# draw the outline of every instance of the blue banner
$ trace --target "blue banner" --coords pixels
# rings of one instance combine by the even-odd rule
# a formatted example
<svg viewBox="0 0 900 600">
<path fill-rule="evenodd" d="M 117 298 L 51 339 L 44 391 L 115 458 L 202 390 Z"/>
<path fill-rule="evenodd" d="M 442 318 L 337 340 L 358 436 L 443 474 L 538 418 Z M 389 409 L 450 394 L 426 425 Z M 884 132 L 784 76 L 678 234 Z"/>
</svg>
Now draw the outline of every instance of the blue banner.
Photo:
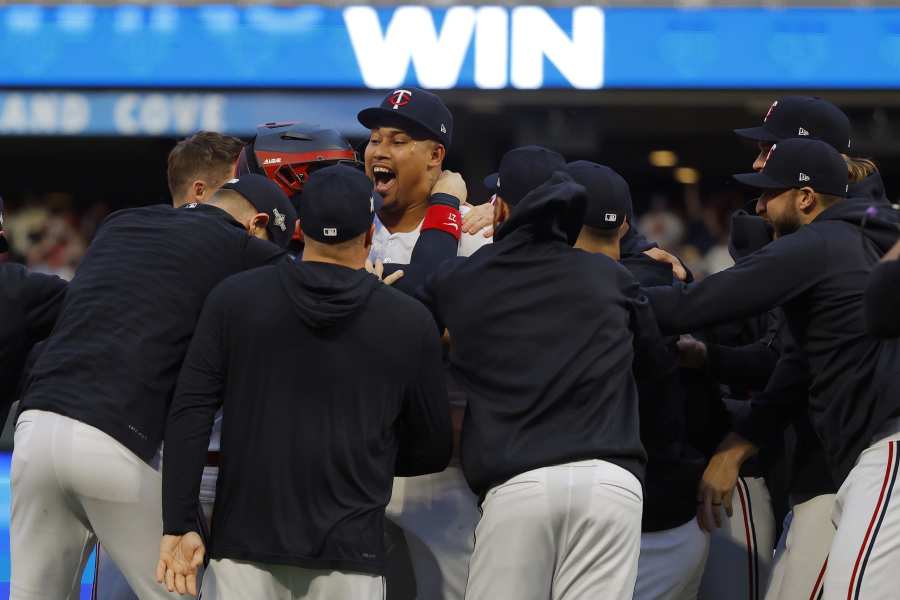
<svg viewBox="0 0 900 600">
<path fill-rule="evenodd" d="M 11 91 L 0 93 L 0 135 L 170 136 L 179 137 L 203 129 L 244 136 L 253 134 L 257 125 L 271 121 L 302 121 L 338 129 L 346 135 L 366 136 L 366 130 L 356 121 L 356 115 L 362 108 L 379 104 L 382 94 L 375 92 L 359 92 L 342 94 L 302 92 L 288 93 L 258 93 L 250 92 L 204 93 L 153 91 L 135 92 Z"/>
<path fill-rule="evenodd" d="M 0 8 L 0 86 L 34 87 L 205 88 L 382 89 L 414 84 L 433 89 L 768 88 L 900 88 L 900 9 L 874 8 L 806 9 L 725 8 L 717 9 L 632 9 L 583 6 L 570 8 L 455 6 L 449 8 L 348 6 L 343 8 L 206 5 L 189 7 L 121 5 L 104 7 L 74 4 L 61 6 L 7 5 Z"/>
</svg>

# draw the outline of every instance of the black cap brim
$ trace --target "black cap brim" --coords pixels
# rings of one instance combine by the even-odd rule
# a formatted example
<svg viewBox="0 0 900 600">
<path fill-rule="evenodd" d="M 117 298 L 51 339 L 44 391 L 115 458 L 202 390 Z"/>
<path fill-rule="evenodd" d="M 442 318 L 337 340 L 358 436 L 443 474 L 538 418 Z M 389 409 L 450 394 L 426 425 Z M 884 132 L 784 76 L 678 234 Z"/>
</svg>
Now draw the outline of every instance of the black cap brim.
<svg viewBox="0 0 900 600">
<path fill-rule="evenodd" d="M 779 182 L 760 172 L 753 173 L 733 174 L 734 179 L 739 182 L 755 188 L 764 189 L 787 189 L 792 186 L 786 185 L 782 182 Z"/>
<path fill-rule="evenodd" d="M 744 138 L 756 141 L 777 142 L 781 140 L 781 138 L 763 126 L 758 126 L 758 127 L 735 129 L 734 133 Z"/>
<path fill-rule="evenodd" d="M 431 129 L 420 122 L 394 110 L 377 107 L 372 107 L 363 110 L 358 113 L 358 121 L 365 127 L 369 129 L 375 129 L 382 126 L 398 125 L 413 137 L 420 137 L 430 139 L 446 144 L 443 135 Z"/>
<path fill-rule="evenodd" d="M 499 177 L 499 173 L 495 172 L 487 176 L 483 180 L 483 184 L 487 190 L 492 193 L 496 193 L 497 183 Z"/>
</svg>

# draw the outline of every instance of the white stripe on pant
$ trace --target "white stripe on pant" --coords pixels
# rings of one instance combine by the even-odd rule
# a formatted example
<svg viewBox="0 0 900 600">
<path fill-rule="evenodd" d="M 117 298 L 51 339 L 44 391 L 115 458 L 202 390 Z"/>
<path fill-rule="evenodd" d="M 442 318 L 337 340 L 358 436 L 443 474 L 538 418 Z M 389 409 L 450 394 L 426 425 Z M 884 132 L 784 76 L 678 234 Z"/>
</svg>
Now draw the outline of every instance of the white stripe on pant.
<svg viewBox="0 0 900 600">
<path fill-rule="evenodd" d="M 824 580 L 824 569 L 835 530 L 831 520 L 836 496 L 832 494 L 823 494 L 793 506 L 785 520 L 785 526 L 776 551 L 770 584 L 766 593 L 765 600 L 816 600 Z"/>
<path fill-rule="evenodd" d="M 569 600 L 593 598 L 627 599 L 632 597 L 638 564 L 642 503 L 642 488 L 636 477 L 621 467 L 602 460 L 589 460 L 536 469 L 523 473 L 490 490 L 482 504 L 483 514 L 476 530 L 475 549 L 471 560 L 466 600 Z"/>
<path fill-rule="evenodd" d="M 855 465 L 839 490 L 834 507 L 833 520 L 837 529 L 828 559 L 823 598 L 827 600 L 893 600 L 900 596 L 900 487 L 897 483 L 900 445 L 900 421 L 892 421 L 888 426 L 889 433 L 862 452 Z"/>
<path fill-rule="evenodd" d="M 355 572 L 308 569 L 294 566 L 225 560 L 212 560 L 204 580 L 204 597 L 221 600 L 385 600 L 384 580 L 380 576 Z"/>
<path fill-rule="evenodd" d="M 155 582 L 155 571 L 162 532 L 161 496 L 161 475 L 109 435 L 80 422 L 51 412 L 30 410 L 23 413 L 17 422 L 12 467 L 12 512 L 10 528 L 11 556 L 11 600 L 36 600 L 76 598 L 84 564 L 98 537 L 131 585 L 141 599 L 179 597 Z"/>
</svg>

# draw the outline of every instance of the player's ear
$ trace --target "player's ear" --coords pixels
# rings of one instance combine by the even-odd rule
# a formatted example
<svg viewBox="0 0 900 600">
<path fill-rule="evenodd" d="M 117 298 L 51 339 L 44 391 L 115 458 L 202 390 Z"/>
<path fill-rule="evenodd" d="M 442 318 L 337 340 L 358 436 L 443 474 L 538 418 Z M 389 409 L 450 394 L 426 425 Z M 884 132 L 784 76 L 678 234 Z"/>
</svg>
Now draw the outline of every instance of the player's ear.
<svg viewBox="0 0 900 600">
<path fill-rule="evenodd" d="M 205 181 L 201 180 L 196 180 L 191 183 L 190 190 L 191 198 L 190 202 L 195 202 L 199 203 L 206 199 L 205 196 L 209 189 Z"/>
<path fill-rule="evenodd" d="M 432 145 L 430 153 L 429 161 L 432 166 L 440 166 L 442 165 L 446 155 L 446 149 L 444 145 L 440 143 L 436 142 L 432 142 Z"/>
<path fill-rule="evenodd" d="M 815 208 L 818 199 L 814 190 L 809 187 L 803 187 L 798 190 L 798 208 L 803 211 L 807 211 Z"/>
</svg>

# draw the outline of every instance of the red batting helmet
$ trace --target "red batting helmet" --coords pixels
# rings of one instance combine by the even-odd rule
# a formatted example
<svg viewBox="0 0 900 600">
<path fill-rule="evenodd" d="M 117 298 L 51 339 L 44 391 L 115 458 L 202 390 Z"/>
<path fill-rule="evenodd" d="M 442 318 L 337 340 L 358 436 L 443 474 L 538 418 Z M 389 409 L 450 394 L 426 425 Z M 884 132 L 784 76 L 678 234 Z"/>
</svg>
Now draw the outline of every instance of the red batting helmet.
<svg viewBox="0 0 900 600">
<path fill-rule="evenodd" d="M 276 182 L 286 194 L 295 202 L 311 172 L 320 168 L 342 162 L 347 162 L 358 168 L 362 166 L 352 146 L 338 131 L 300 123 L 284 122 L 280 123 L 268 123 L 258 126 L 256 136 L 243 149 L 238 160 L 236 174 L 255 173 L 264 175 Z"/>
</svg>

